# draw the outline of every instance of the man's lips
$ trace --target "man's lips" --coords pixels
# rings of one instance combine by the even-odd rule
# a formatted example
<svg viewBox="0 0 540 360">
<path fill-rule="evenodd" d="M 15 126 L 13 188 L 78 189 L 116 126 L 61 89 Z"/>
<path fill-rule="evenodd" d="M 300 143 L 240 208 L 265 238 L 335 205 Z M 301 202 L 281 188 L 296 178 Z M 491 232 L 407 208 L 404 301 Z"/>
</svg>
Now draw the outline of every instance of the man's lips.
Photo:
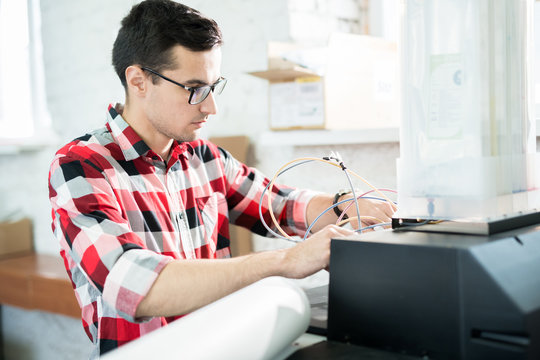
<svg viewBox="0 0 540 360">
<path fill-rule="evenodd" d="M 206 122 L 206 120 L 204 119 L 199 121 L 193 122 L 192 123 L 192 124 L 198 127 L 202 127 Z"/>
</svg>

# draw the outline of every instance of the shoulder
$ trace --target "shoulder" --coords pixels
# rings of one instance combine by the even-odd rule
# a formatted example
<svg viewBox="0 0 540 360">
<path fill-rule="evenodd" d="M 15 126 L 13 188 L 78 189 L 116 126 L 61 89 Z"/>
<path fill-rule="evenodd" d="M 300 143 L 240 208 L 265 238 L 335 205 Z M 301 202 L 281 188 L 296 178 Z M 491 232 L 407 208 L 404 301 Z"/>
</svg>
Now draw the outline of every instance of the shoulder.
<svg viewBox="0 0 540 360">
<path fill-rule="evenodd" d="M 230 154 L 225 150 L 221 148 L 209 141 L 204 139 L 197 139 L 197 140 L 187 143 L 193 148 L 194 154 L 200 158 L 205 162 L 209 162 L 216 159 L 224 158 L 226 159 L 230 157 Z"/>
<path fill-rule="evenodd" d="M 53 162 L 53 167 L 74 162 L 78 163 L 83 162 L 97 169 L 102 170 L 112 157 L 116 157 L 121 150 L 113 140 L 106 128 L 101 128 L 77 138 L 62 146 L 56 153 Z"/>
</svg>

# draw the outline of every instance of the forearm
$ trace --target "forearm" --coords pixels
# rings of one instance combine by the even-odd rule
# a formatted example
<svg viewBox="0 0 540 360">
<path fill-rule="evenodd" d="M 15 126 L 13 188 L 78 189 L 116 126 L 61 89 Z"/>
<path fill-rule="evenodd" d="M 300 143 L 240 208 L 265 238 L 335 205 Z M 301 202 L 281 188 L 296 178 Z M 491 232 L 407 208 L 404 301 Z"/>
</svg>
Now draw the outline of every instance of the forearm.
<svg viewBox="0 0 540 360">
<path fill-rule="evenodd" d="M 136 317 L 157 316 L 171 316 L 185 314 L 193 311 L 261 279 L 269 276 L 284 275 L 282 266 L 286 253 L 282 251 L 270 251 L 268 252 L 256 253 L 232 259 L 206 260 L 180 260 L 169 263 L 161 272 L 146 296 L 137 308 Z"/>
</svg>

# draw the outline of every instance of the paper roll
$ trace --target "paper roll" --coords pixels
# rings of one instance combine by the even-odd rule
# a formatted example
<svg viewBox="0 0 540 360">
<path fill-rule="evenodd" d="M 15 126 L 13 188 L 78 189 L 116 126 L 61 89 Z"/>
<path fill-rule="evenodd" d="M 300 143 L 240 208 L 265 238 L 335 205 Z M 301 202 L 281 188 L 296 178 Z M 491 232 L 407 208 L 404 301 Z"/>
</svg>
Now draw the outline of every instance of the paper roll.
<svg viewBox="0 0 540 360">
<path fill-rule="evenodd" d="M 265 359 L 274 359 L 307 329 L 310 317 L 310 306 L 305 293 L 291 281 L 281 277 L 270 277 L 262 280 L 202 308 L 168 325 L 119 348 L 102 357 L 107 360 L 124 359 L 147 359 L 152 358 L 175 359 L 244 359 L 248 360 Z"/>
</svg>

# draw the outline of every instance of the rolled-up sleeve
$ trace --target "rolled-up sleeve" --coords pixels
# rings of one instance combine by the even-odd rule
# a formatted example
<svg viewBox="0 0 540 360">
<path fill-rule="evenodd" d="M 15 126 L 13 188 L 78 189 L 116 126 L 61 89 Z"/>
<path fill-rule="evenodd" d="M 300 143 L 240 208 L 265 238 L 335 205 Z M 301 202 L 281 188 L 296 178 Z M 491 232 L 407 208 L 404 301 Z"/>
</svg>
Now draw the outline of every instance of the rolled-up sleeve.
<svg viewBox="0 0 540 360">
<path fill-rule="evenodd" d="M 285 221 L 285 225 L 289 230 L 289 232 L 293 232 L 298 235 L 303 237 L 309 225 L 307 222 L 307 206 L 311 199 L 321 193 L 310 190 L 302 190 L 296 189 L 288 194 L 284 211 L 286 212 Z"/>
<path fill-rule="evenodd" d="M 138 306 L 148 292 L 161 271 L 173 258 L 157 254 L 149 250 L 143 249 L 135 249 L 123 253 L 117 260 L 110 271 L 106 279 L 103 294 L 103 300 L 115 308 L 120 316 L 128 321 L 135 322 L 147 320 L 142 318 L 135 318 L 135 314 Z"/>
</svg>

